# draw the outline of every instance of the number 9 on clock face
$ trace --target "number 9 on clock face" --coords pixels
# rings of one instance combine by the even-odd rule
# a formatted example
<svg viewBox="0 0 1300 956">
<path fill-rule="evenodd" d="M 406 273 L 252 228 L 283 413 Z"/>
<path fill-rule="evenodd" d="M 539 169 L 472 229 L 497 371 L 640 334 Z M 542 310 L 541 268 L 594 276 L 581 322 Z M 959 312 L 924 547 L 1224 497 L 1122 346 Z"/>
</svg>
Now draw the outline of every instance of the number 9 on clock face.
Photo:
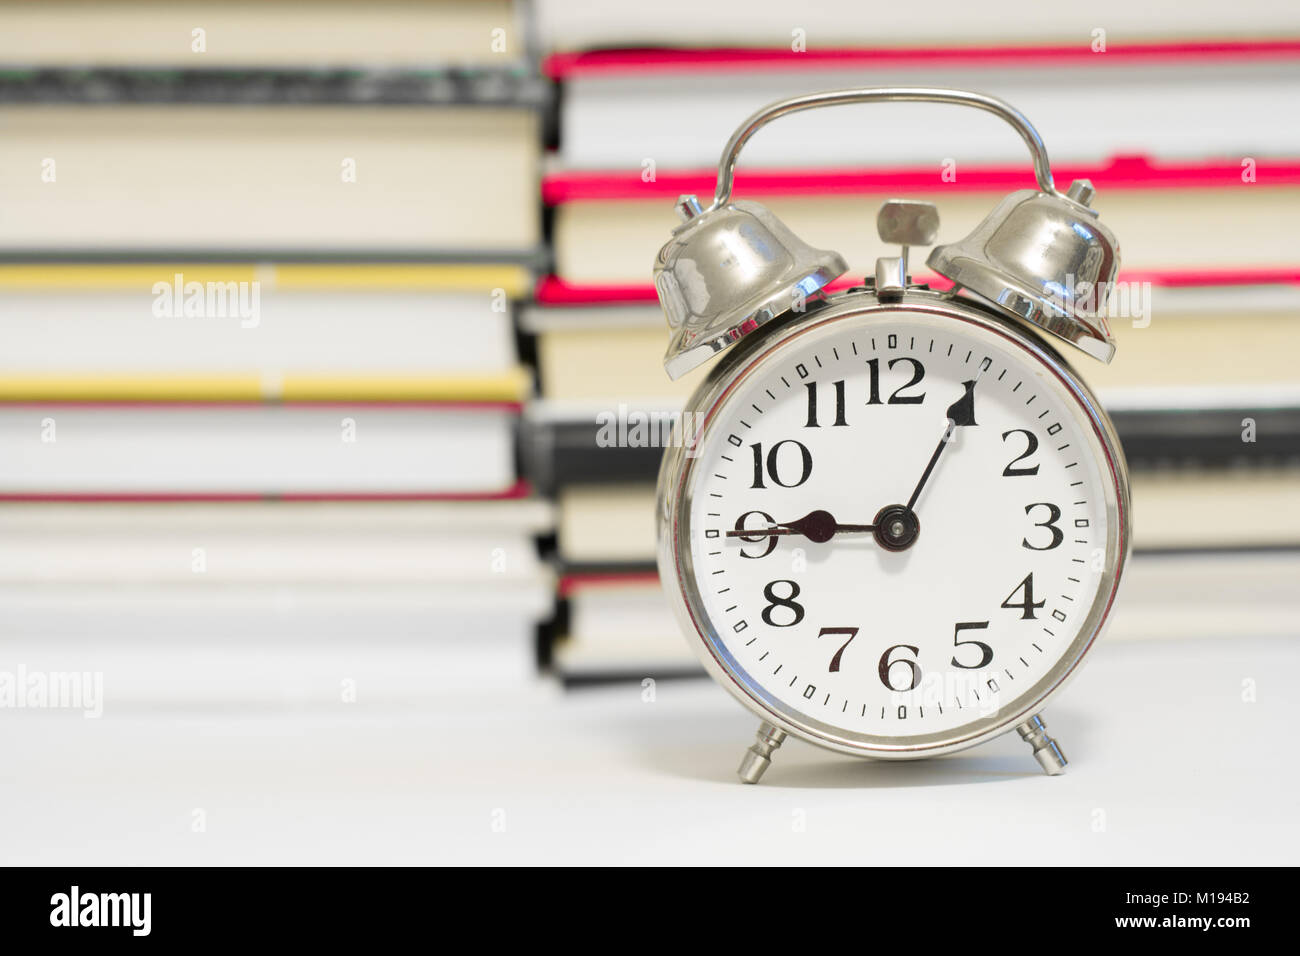
<svg viewBox="0 0 1300 956">
<path fill-rule="evenodd" d="M 773 722 L 846 752 L 905 757 L 977 744 L 1038 707 L 1069 676 L 1100 631 L 1110 607 L 1126 546 L 1127 496 L 1117 444 L 1086 389 L 1054 352 L 983 312 L 948 303 L 941 306 L 832 307 L 799 320 L 718 368 L 693 407 L 704 423 L 693 448 L 666 458 L 660 568 L 704 663 L 733 693 Z"/>
</svg>

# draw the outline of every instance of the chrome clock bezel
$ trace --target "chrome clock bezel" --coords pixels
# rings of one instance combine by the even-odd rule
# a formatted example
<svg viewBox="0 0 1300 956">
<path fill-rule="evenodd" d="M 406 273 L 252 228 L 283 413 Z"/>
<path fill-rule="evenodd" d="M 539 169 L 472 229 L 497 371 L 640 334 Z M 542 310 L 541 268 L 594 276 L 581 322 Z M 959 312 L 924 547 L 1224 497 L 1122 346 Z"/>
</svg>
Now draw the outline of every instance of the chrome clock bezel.
<svg viewBox="0 0 1300 956">
<path fill-rule="evenodd" d="M 1094 395 L 1060 354 L 1036 335 L 972 299 L 919 289 L 910 289 L 900 297 L 883 303 L 870 290 L 853 290 L 829 298 L 824 305 L 761 336 L 743 342 L 714 369 L 687 402 L 684 409 L 700 414 L 695 447 L 703 448 L 719 411 L 733 392 L 776 355 L 804 337 L 835 323 L 861 317 L 889 320 L 901 312 L 922 312 L 976 325 L 1007 340 L 1049 371 L 1091 427 L 1105 460 L 1099 463 L 1106 486 L 1107 541 L 1106 561 L 1093 602 L 1081 627 L 1052 668 L 1008 708 L 949 730 L 906 737 L 892 737 L 852 732 L 810 718 L 781 703 L 727 653 L 725 642 L 709 624 L 693 570 L 689 526 L 693 497 L 693 470 L 698 460 L 681 447 L 667 448 L 660 469 L 657 500 L 658 558 L 660 578 L 679 625 L 708 673 L 757 716 L 792 735 L 837 752 L 861 756 L 902 759 L 936 756 L 975 746 L 1013 728 L 1041 710 L 1068 682 L 1105 630 L 1130 551 L 1131 506 L 1127 468 L 1115 429 Z"/>
</svg>

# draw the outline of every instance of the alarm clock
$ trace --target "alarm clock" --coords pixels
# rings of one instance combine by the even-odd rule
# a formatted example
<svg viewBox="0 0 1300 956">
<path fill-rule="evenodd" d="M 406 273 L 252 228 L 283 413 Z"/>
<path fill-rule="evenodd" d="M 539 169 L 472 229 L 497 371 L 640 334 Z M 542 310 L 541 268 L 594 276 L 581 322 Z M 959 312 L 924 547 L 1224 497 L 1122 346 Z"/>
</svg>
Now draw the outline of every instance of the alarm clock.
<svg viewBox="0 0 1300 956">
<path fill-rule="evenodd" d="M 756 740 L 744 753 L 738 776 L 755 784 L 788 734 L 842 754 L 905 760 L 948 754 L 1016 729 L 1047 774 L 1062 773 L 1067 757 L 1047 731 L 1041 710 L 1077 670 L 1106 627 L 1129 552 L 1131 513 L 1127 466 L 1112 423 L 1059 344 L 1107 363 L 1116 350 L 1101 306 L 1119 268 L 1119 243 L 1089 205 L 1094 187 L 1083 179 L 1058 192 L 1040 135 L 1020 113 L 997 98 L 960 90 L 877 88 L 816 93 L 777 102 L 757 112 L 735 131 L 721 155 L 715 198 L 706 209 L 691 195 L 677 201 L 681 222 L 656 258 L 653 278 L 671 333 L 664 369 L 674 379 L 725 352 L 686 404 L 682 439 L 666 450 L 658 481 L 657 520 L 659 574 L 676 617 L 708 673 L 760 719 Z M 877 260 L 874 275 L 836 295 L 825 288 L 848 270 L 841 255 L 807 246 L 759 202 L 731 199 L 739 151 L 759 128 L 789 113 L 834 105 L 889 101 L 967 105 L 1010 123 L 1031 151 L 1037 188 L 1013 191 L 965 240 L 934 246 L 926 264 L 953 284 L 942 291 L 911 281 L 907 249 L 934 244 L 940 219 L 931 203 L 891 199 L 876 218 L 880 239 L 901 249 Z"/>
</svg>

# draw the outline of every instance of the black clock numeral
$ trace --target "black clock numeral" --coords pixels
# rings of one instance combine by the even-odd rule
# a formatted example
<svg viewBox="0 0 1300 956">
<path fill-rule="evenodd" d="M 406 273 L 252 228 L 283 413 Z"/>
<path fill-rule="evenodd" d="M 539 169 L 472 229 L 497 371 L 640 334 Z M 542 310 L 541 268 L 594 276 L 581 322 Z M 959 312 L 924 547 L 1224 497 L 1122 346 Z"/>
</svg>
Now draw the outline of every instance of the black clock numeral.
<svg viewBox="0 0 1300 956">
<path fill-rule="evenodd" d="M 1034 508 L 1043 507 L 1048 509 L 1048 518 L 1044 521 L 1035 523 L 1035 527 L 1047 528 L 1052 536 L 1050 544 L 1040 547 L 1030 544 L 1027 537 L 1022 539 L 1022 546 L 1030 550 L 1043 551 L 1055 549 L 1063 542 L 1064 533 L 1056 524 L 1062 513 L 1060 508 L 1052 503 L 1040 502 L 1025 506 L 1025 512 L 1028 516 Z"/>
<path fill-rule="evenodd" d="M 1032 476 L 1038 474 L 1039 468 L 1037 464 L 1027 467 L 1015 467 L 1017 463 L 1025 460 L 1037 451 L 1039 444 L 1038 439 L 1032 431 L 1025 429 L 1015 429 L 1002 433 L 1004 443 L 1011 434 L 1020 434 L 1025 436 L 1027 443 L 1027 448 L 1022 454 L 1015 458 L 1007 465 L 1002 474 L 1009 477 L 1020 476 Z"/>
<path fill-rule="evenodd" d="M 877 672 L 882 685 L 891 691 L 899 693 L 915 690 L 922 681 L 922 670 L 916 658 L 920 654 L 918 645 L 896 644 L 885 649 L 878 661 Z M 961 663 L 955 651 L 950 663 L 956 667 L 973 670 L 987 667 L 994 658 L 993 647 L 982 641 L 962 638 L 962 631 L 988 630 L 990 621 L 956 623 L 954 627 L 954 647 L 958 649 L 969 646 L 977 648 L 980 655 L 977 663 Z M 822 627 L 816 637 L 831 635 L 848 637 L 830 659 L 829 672 L 840 672 L 844 652 L 859 633 L 859 627 Z M 768 585 L 765 594 L 773 605 L 787 604 L 799 591 L 792 581 L 778 581 Z M 779 599 L 772 594 L 772 586 L 779 583 L 790 584 L 793 592 L 789 598 Z M 899 667 L 906 668 L 906 684 L 901 686 L 894 685 L 893 678 L 900 676 Z M 1021 587 L 1033 588 L 1028 577 Z M 768 618 L 770 608 L 764 611 L 764 620 Z M 1031 589 L 1026 601 L 1032 601 Z M 903 656 L 902 652 L 909 652 L 911 657 Z M 802 618 L 801 608 L 798 617 Z"/>
<path fill-rule="evenodd" d="M 966 669 L 979 669 L 988 665 L 993 660 L 993 650 L 988 644 L 975 640 L 960 640 L 961 632 L 965 630 L 988 629 L 989 621 L 982 622 L 967 622 L 955 624 L 954 641 L 954 647 L 960 647 L 970 645 L 980 649 L 981 657 L 978 663 L 972 664 L 964 664 L 960 662 L 955 653 L 951 660 L 953 666 Z"/>
<path fill-rule="evenodd" d="M 923 364 L 917 359 L 905 356 L 890 360 L 887 365 L 891 370 L 899 363 L 910 363 L 912 367 L 912 378 L 893 392 L 888 399 L 888 404 L 921 404 L 926 396 L 924 392 L 918 395 L 901 395 L 905 390 L 918 385 L 926 375 Z M 870 371 L 870 396 L 866 404 L 871 405 L 882 404 L 880 396 L 880 380 L 879 360 L 874 358 L 867 361 Z"/>
<path fill-rule="evenodd" d="M 824 627 L 819 630 L 818 637 L 829 635 L 848 635 L 848 639 L 840 646 L 831 659 L 828 672 L 840 672 L 841 658 L 845 650 L 859 632 L 859 627 Z"/>
<path fill-rule="evenodd" d="M 835 392 L 835 419 L 832 426 L 846 426 L 846 384 L 844 380 L 838 380 L 831 383 Z M 808 382 L 804 384 L 808 392 L 807 419 L 804 427 L 819 427 L 817 402 L 818 382 Z"/>
<path fill-rule="evenodd" d="M 746 520 L 753 515 L 759 515 L 766 523 L 765 528 L 755 529 L 753 534 L 739 535 L 739 541 L 751 543 L 761 543 L 766 540 L 766 547 L 760 554 L 748 554 L 743 547 L 739 550 L 739 554 L 742 558 L 755 559 L 766 557 L 777 547 L 778 541 L 777 536 L 766 532 L 766 528 L 770 528 L 775 522 L 771 515 L 761 511 L 749 511 L 739 516 L 735 525 L 735 531 L 748 531 Z"/>
<path fill-rule="evenodd" d="M 887 648 L 879 660 L 878 669 L 879 678 L 886 688 L 896 692 L 901 692 L 913 690 L 918 686 L 921 680 L 921 670 L 916 661 L 903 658 L 899 658 L 891 661 L 890 657 L 893 652 L 899 650 L 905 650 L 910 651 L 912 655 L 919 655 L 919 650 L 918 646 L 899 644 Z M 898 665 L 903 665 L 908 669 L 910 681 L 906 687 L 897 687 L 892 684 L 890 679 L 893 668 Z"/>
<path fill-rule="evenodd" d="M 1041 600 L 1035 603 L 1033 599 L 1033 575 L 1031 571 L 1001 604 L 1002 608 L 1022 611 L 1021 620 L 1037 620 L 1034 610 L 1045 606 L 1045 600 Z M 1024 600 L 1020 602 L 1011 601 L 1022 589 L 1024 593 Z"/>
<path fill-rule="evenodd" d="M 750 444 L 753 456 L 753 489 L 763 489 L 767 487 L 764 482 L 765 476 L 778 486 L 788 488 L 798 487 L 807 481 L 810 476 L 813 465 L 810 450 L 797 440 L 787 439 L 775 443 L 764 458 L 761 442 Z M 791 445 L 798 449 L 801 465 L 800 477 L 796 481 L 788 482 L 782 480 L 779 469 L 782 446 Z"/>
<path fill-rule="evenodd" d="M 913 368 L 913 376 L 906 384 L 895 390 L 888 400 L 890 404 L 921 404 L 926 396 L 924 392 L 918 395 L 908 396 L 900 395 L 904 390 L 920 384 L 925 375 L 924 365 L 918 360 L 910 357 L 902 357 L 889 361 L 890 370 L 900 362 L 906 362 L 911 364 Z"/>
<path fill-rule="evenodd" d="M 795 600 L 800 594 L 800 587 L 794 580 L 782 579 L 770 582 L 765 587 L 763 593 L 769 603 L 762 611 L 761 616 L 764 622 L 773 627 L 789 627 L 799 624 L 805 616 L 805 609 Z M 785 608 L 792 612 L 793 617 L 790 621 L 780 622 L 774 619 L 774 613 L 777 607 Z M 778 584 L 788 585 L 789 594 L 783 597 L 777 595 L 775 589 Z"/>
</svg>

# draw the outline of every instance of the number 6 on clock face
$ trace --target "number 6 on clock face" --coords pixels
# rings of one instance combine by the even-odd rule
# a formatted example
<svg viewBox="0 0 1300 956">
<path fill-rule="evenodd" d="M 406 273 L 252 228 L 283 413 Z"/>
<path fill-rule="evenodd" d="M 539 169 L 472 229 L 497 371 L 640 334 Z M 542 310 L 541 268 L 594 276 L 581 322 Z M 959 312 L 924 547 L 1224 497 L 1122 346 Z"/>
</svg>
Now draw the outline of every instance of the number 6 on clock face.
<svg viewBox="0 0 1300 956">
<path fill-rule="evenodd" d="M 968 747 L 1034 712 L 1072 672 L 1105 623 L 1126 546 L 1127 496 L 1117 444 L 1090 394 L 1056 353 L 983 310 L 913 294 L 908 304 L 831 304 L 732 356 L 713 376 L 692 407 L 705 423 L 689 456 L 677 450 L 665 458 L 660 571 L 675 584 L 672 601 L 713 675 L 772 723 L 840 751 L 881 756 L 915 756 Z M 1109 557 L 1099 569 L 1091 558 L 1098 548 Z"/>
</svg>

